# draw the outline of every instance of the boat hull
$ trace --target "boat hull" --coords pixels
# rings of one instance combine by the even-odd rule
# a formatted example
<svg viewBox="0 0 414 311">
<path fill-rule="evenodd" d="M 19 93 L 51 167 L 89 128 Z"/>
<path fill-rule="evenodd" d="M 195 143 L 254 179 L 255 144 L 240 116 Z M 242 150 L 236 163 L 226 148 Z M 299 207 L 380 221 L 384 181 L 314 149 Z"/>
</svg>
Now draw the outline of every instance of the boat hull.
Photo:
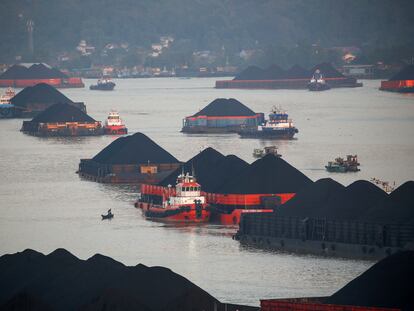
<svg viewBox="0 0 414 311">
<path fill-rule="evenodd" d="M 92 85 L 88 88 L 91 90 L 100 90 L 109 91 L 114 89 L 115 85 L 116 84 L 112 82 L 108 82 L 110 83 L 107 83 L 99 85 Z"/>
<path fill-rule="evenodd" d="M 328 90 L 330 89 L 329 85 L 320 83 L 309 83 L 308 86 L 307 85 L 309 91 L 321 91 Z"/>
<path fill-rule="evenodd" d="M 126 127 L 122 126 L 105 126 L 104 129 L 104 134 L 109 135 L 123 135 L 128 133 L 128 131 Z"/>
<path fill-rule="evenodd" d="M 194 206 L 182 206 L 175 208 L 164 208 L 161 206 L 148 203 L 138 202 L 137 207 L 141 208 L 144 216 L 148 219 L 155 220 L 170 222 L 189 223 L 199 223 L 208 222 L 210 218 L 210 210 L 205 206 L 198 208 Z"/>
</svg>

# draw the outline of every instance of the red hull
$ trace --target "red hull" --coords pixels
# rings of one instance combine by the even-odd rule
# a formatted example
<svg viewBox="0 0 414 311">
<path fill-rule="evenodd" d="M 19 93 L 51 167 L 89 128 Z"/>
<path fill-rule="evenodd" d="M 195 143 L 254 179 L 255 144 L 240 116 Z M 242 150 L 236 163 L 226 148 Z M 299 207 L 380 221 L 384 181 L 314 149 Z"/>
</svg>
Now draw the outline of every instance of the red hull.
<svg viewBox="0 0 414 311">
<path fill-rule="evenodd" d="M 60 79 L 62 78 L 42 79 L 0 79 L 0 87 L 11 87 L 22 88 L 26 87 L 33 86 L 40 83 L 44 83 L 48 84 L 57 88 L 83 88 L 84 84 L 81 78 L 73 77 L 74 78 Z"/>
<path fill-rule="evenodd" d="M 228 214 L 222 213 L 215 213 L 214 217 L 218 223 L 225 225 L 239 225 L 240 223 L 241 215 L 244 213 L 269 213 L 273 212 L 273 209 L 234 209 L 232 213 Z"/>
<path fill-rule="evenodd" d="M 199 213 L 194 206 L 190 206 L 188 210 L 176 208 L 177 209 L 169 208 L 171 209 L 166 209 L 159 206 L 153 205 L 147 203 L 137 202 L 135 206 L 142 209 L 143 213 L 146 218 L 156 220 L 170 222 L 193 223 L 199 223 L 208 222 L 210 218 L 210 211 L 204 207 Z"/>
<path fill-rule="evenodd" d="M 105 126 L 104 129 L 104 133 L 108 135 L 122 135 L 127 134 L 128 131 L 126 127 L 124 126 Z"/>
</svg>

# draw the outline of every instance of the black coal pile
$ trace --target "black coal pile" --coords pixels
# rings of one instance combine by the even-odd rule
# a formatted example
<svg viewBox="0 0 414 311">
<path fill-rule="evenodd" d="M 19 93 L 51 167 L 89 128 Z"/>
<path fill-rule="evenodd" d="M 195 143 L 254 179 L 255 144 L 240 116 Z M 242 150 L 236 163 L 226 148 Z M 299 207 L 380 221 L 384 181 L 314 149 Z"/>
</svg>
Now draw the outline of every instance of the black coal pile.
<svg viewBox="0 0 414 311">
<path fill-rule="evenodd" d="M 41 63 L 38 64 L 33 64 L 29 67 L 22 65 L 17 64 L 10 67 L 7 71 L 0 75 L 0 79 L 12 79 L 10 80 L 19 79 L 44 79 L 65 78 L 69 77 L 57 69 Z"/>
<path fill-rule="evenodd" d="M 390 81 L 407 80 L 414 80 L 414 65 L 409 65 L 405 67 L 399 72 L 389 79 Z"/>
<path fill-rule="evenodd" d="M 353 280 L 326 300 L 324 303 L 344 305 L 350 305 L 372 307 L 378 307 L 399 308 L 403 310 L 414 310 L 414 281 L 414 251 L 404 251 L 392 255 L 380 261 L 365 272 Z"/>
<path fill-rule="evenodd" d="M 119 138 L 106 147 L 93 158 L 94 161 L 104 164 L 144 164 L 153 163 L 157 164 L 164 163 L 178 163 L 179 161 L 164 149 L 157 144 L 144 134 L 142 133 L 135 133 L 135 134 Z"/>
<path fill-rule="evenodd" d="M 362 180 L 359 180 L 338 191 L 327 200 L 325 204 L 321 209 L 321 216 L 332 219 L 361 220 L 362 214 L 369 210 L 378 208 L 388 200 L 388 194 L 370 182 Z M 371 219 L 368 214 L 367 220 Z"/>
<path fill-rule="evenodd" d="M 309 70 L 306 69 L 298 65 L 295 65 L 286 71 L 285 76 L 286 79 L 310 79 L 312 75 Z"/>
<path fill-rule="evenodd" d="M 329 63 L 323 63 L 316 65 L 310 69 L 311 74 L 313 75 L 314 71 L 315 72 L 318 68 L 322 74 L 324 78 L 342 78 L 346 77 L 337 70 Z"/>
<path fill-rule="evenodd" d="M 229 194 L 265 194 L 288 193 L 296 193 L 303 188 L 312 182 L 308 177 L 282 159 L 273 155 L 269 154 L 253 163 L 247 168 L 237 175 L 231 176 L 230 180 L 223 184 L 217 191 L 218 193 Z"/>
<path fill-rule="evenodd" d="M 47 104 L 66 103 L 73 104 L 73 101 L 72 101 L 54 87 L 44 83 L 40 83 L 32 87 L 27 87 L 14 96 L 11 100 L 11 103 L 16 106 L 24 108 L 29 104 Z"/>
<path fill-rule="evenodd" d="M 158 184 L 161 186 L 175 185 L 177 178 L 183 171 L 186 173 L 195 173 L 198 183 L 200 184 L 203 191 L 214 193 L 220 186 L 230 178 L 238 174 L 249 166 L 249 164 L 234 155 L 225 156 L 214 149 L 209 147 L 204 150 L 186 162 L 179 168 L 173 172 Z"/>
<path fill-rule="evenodd" d="M 55 104 L 49 107 L 45 110 L 40 113 L 30 121 L 33 123 L 57 123 L 74 122 L 78 122 L 93 123 L 97 121 L 79 109 L 69 104 L 65 103 L 58 103 L 60 104 Z"/>
<path fill-rule="evenodd" d="M 32 250 L 26 250 L 20 253 L 0 257 L 0 309 L 13 308 L 27 302 L 35 307 L 29 310 L 76 310 L 204 310 L 213 310 L 216 303 L 221 311 L 222 305 L 213 297 L 190 281 L 166 268 L 160 267 L 148 267 L 141 264 L 134 266 L 126 266 L 110 258 L 97 254 L 87 260 L 80 260 L 65 250 L 59 248 L 47 256 Z"/>
<path fill-rule="evenodd" d="M 335 200 L 335 194 L 344 189 L 344 186 L 330 178 L 325 178 L 309 184 L 301 190 L 291 199 L 278 208 L 277 214 L 282 216 L 299 217 L 320 217 L 324 215 L 324 208 L 327 201 Z"/>
<path fill-rule="evenodd" d="M 371 210 L 368 210 L 367 215 L 362 216 L 365 218 L 369 218 L 379 222 L 394 223 L 401 223 L 399 224 L 407 223 L 414 224 L 414 199 L 413 195 L 414 191 L 414 181 L 408 181 L 396 189 L 388 196 L 388 200 L 377 206 Z"/>
<path fill-rule="evenodd" d="M 192 116 L 199 116 L 252 116 L 257 114 L 246 106 L 237 100 L 233 98 L 226 99 L 224 98 L 218 98 L 209 104 L 197 113 Z"/>
<path fill-rule="evenodd" d="M 249 66 L 249 67 L 238 74 L 233 80 L 259 80 L 263 79 L 264 70 L 256 66 Z"/>
<path fill-rule="evenodd" d="M 263 80 L 275 80 L 282 79 L 286 78 L 286 74 L 284 70 L 280 67 L 274 64 L 264 70 L 262 77 Z"/>
</svg>

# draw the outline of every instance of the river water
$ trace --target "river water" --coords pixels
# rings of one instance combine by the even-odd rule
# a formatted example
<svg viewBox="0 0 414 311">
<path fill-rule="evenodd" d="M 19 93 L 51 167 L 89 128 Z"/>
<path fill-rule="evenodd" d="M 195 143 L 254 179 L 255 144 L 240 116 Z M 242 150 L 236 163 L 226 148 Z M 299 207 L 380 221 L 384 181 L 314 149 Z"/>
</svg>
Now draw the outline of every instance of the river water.
<svg viewBox="0 0 414 311">
<path fill-rule="evenodd" d="M 258 305 L 259 299 L 268 298 L 329 295 L 371 266 L 373 262 L 278 253 L 242 247 L 230 238 L 238 228 L 208 224 L 199 226 L 173 226 L 147 221 L 133 205 L 137 190 L 136 186 L 100 184 L 82 180 L 75 174 L 80 158 L 90 158 L 116 138 L 110 136 L 75 138 L 37 138 L 20 133 L 21 119 L 1 119 L 0 125 L 0 255 L 17 252 L 29 248 L 48 253 L 59 247 L 65 248 L 80 258 L 86 259 L 96 253 L 102 253 L 128 265 L 144 264 L 165 266 L 184 276 L 224 302 Z M 213 88 L 215 79 L 200 79 L 156 78 L 148 79 L 114 80 L 118 84 L 113 92 L 89 91 L 88 86 L 96 81 L 86 80 L 86 88 L 60 90 L 72 100 L 85 102 L 89 114 L 97 120 L 104 120 L 111 108 L 117 108 L 131 132 L 143 132 L 183 162 L 210 145 L 224 154 L 234 154 L 249 162 L 253 161 L 252 152 L 254 148 L 276 144 L 284 159 L 314 180 L 328 176 L 346 185 L 356 180 L 374 177 L 400 184 L 414 178 L 414 96 L 389 93 L 378 91 L 379 81 L 364 81 L 364 87 L 353 89 L 335 89 L 318 93 L 301 90 L 222 90 Z M 297 139 L 289 141 L 263 141 L 252 139 L 240 139 L 236 134 L 218 135 L 189 135 L 180 133 L 182 118 L 195 113 L 217 97 L 234 97 L 255 111 L 268 113 L 274 104 L 286 109 L 299 129 Z M 327 161 L 348 154 L 358 154 L 362 171 L 350 174 L 327 173 L 323 168 Z M 115 216 L 112 221 L 101 221 L 100 215 L 111 207 Z"/>
</svg>

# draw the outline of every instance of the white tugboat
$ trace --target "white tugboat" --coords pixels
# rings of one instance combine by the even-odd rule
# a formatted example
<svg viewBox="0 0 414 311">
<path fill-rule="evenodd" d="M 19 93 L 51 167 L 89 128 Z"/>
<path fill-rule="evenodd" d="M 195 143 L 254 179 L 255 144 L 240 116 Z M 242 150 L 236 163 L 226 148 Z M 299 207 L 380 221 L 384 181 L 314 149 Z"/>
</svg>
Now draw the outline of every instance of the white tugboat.
<svg viewBox="0 0 414 311">
<path fill-rule="evenodd" d="M 127 129 L 125 125 L 120 117 L 118 112 L 113 110 L 111 111 L 110 111 L 109 115 L 106 121 L 105 120 L 104 131 L 105 134 L 120 135 L 127 134 Z"/>
<path fill-rule="evenodd" d="M 298 129 L 293 125 L 293 121 L 289 118 L 287 113 L 279 108 L 273 106 L 272 111 L 269 115 L 269 120 L 265 120 L 264 124 L 258 126 L 254 128 L 245 128 L 238 132 L 241 137 L 252 138 L 275 139 L 292 139 L 295 134 L 298 133 Z"/>
<path fill-rule="evenodd" d="M 210 215 L 210 211 L 206 202 L 206 198 L 201 193 L 201 186 L 197 183 L 196 178 L 188 173 L 186 174 L 182 173 L 177 178 L 176 188 L 168 187 L 168 193 L 163 193 L 163 200 L 158 204 L 153 204 L 150 198 L 147 198 L 146 193 L 146 187 L 151 187 L 151 185 L 141 185 L 141 194 L 140 199 L 136 202 L 135 206 L 142 209 L 142 211 L 145 217 L 151 219 L 176 222 L 195 223 L 205 222 L 209 221 Z"/>
</svg>

